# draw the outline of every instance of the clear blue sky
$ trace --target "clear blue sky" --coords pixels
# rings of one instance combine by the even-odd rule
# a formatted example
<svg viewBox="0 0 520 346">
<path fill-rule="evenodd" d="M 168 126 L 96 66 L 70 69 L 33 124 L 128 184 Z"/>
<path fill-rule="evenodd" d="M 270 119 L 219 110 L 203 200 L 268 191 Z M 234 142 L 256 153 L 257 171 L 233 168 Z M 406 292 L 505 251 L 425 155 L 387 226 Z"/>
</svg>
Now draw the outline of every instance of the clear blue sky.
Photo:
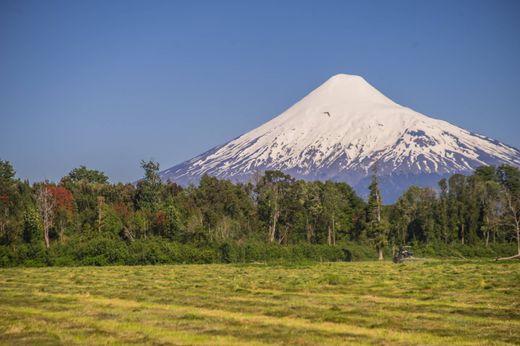
<svg viewBox="0 0 520 346">
<path fill-rule="evenodd" d="M 0 1 L 0 158 L 14 163 L 20 178 L 57 180 L 73 168 L 82 164 L 106 172 L 113 181 L 133 181 L 141 175 L 139 160 L 153 158 L 167 168 L 250 130 L 280 113 L 332 75 L 339 73 L 358 74 L 395 101 L 428 115 L 446 120 L 464 128 L 490 136 L 520 148 L 520 1 L 205 1 Z"/>
</svg>

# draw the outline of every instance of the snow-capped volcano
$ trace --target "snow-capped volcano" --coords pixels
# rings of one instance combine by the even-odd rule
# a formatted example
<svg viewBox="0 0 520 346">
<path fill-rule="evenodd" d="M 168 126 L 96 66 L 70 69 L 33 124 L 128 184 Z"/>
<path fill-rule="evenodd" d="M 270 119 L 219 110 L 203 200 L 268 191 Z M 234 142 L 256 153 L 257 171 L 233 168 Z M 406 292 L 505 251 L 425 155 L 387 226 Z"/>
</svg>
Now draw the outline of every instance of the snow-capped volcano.
<svg viewBox="0 0 520 346">
<path fill-rule="evenodd" d="M 161 172 L 162 180 L 170 179 L 181 184 L 194 183 L 205 173 L 210 175 L 235 181 L 247 181 L 253 173 L 268 170 L 281 170 L 297 178 L 308 180 L 325 180 L 344 181 L 352 185 L 362 194 L 372 167 L 376 162 L 384 196 L 389 203 L 412 184 L 435 186 L 440 177 L 455 173 L 468 173 L 480 165 L 495 165 L 505 163 L 520 167 L 520 151 L 490 138 L 467 131 L 444 121 L 431 118 L 395 103 L 380 92 L 359 76 L 340 74 L 334 76 L 277 117 L 229 142 L 181 164 Z"/>
</svg>

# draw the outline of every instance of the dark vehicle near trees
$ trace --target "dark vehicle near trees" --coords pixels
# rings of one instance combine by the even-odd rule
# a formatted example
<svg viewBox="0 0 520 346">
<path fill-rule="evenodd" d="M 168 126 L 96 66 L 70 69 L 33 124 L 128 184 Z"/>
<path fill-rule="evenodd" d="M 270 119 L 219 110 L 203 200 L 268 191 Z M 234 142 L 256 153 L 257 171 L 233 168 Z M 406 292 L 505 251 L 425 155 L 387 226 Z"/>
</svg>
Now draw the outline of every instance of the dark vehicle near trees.
<svg viewBox="0 0 520 346">
<path fill-rule="evenodd" d="M 393 258 L 393 262 L 395 263 L 399 263 L 409 259 L 413 259 L 414 258 L 414 254 L 408 249 L 411 247 L 405 246 L 401 246 L 398 251 L 394 253 Z"/>
</svg>

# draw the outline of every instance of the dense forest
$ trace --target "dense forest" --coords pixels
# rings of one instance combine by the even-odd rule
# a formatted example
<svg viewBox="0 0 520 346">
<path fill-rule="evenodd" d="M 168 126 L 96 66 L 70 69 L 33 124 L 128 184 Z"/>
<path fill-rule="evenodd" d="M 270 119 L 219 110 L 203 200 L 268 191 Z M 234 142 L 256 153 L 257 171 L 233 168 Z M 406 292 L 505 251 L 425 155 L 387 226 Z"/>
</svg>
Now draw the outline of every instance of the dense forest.
<svg viewBox="0 0 520 346">
<path fill-rule="evenodd" d="M 111 184 L 105 173 L 82 166 L 73 170 L 57 183 L 47 182 L 30 183 L 16 178 L 14 167 L 7 161 L 0 161 L 0 266 L 25 265 L 90 265 L 168 263 L 248 262 L 283 259 L 336 261 L 375 257 L 382 259 L 400 246 L 411 245 L 429 255 L 452 254 L 445 249 L 458 249 L 459 253 L 476 253 L 490 256 L 520 253 L 520 170 L 510 166 L 480 167 L 471 176 L 455 175 L 439 181 L 438 189 L 411 187 L 392 205 L 384 205 L 379 190 L 377 174 L 373 174 L 368 200 L 364 201 L 345 183 L 296 180 L 280 171 L 269 171 L 254 177 L 248 184 L 236 184 L 209 176 L 203 176 L 198 186 L 181 187 L 174 182 L 162 182 L 158 176 L 159 165 L 154 161 L 141 162 L 145 177 L 136 184 Z"/>
</svg>

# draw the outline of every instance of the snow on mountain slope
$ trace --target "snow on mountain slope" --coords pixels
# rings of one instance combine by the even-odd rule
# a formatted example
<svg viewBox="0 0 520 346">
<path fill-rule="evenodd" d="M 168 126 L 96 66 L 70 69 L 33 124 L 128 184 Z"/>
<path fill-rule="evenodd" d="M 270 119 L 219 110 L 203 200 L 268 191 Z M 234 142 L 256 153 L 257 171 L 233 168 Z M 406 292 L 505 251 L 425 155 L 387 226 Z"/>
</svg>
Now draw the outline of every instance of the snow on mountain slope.
<svg viewBox="0 0 520 346">
<path fill-rule="evenodd" d="M 359 76 L 340 74 L 331 78 L 283 113 L 255 129 L 225 144 L 181 164 L 161 172 L 161 177 L 183 184 L 196 183 L 203 173 L 236 181 L 247 181 L 253 173 L 271 169 L 281 170 L 297 178 L 344 181 L 358 188 L 364 184 L 372 166 L 377 163 L 379 175 L 391 179 L 396 194 L 429 175 L 435 181 L 442 176 L 455 173 L 467 173 L 481 165 L 508 163 L 520 167 L 520 151 L 484 136 L 472 133 L 444 121 L 431 118 L 397 104 L 382 94 Z"/>
</svg>

